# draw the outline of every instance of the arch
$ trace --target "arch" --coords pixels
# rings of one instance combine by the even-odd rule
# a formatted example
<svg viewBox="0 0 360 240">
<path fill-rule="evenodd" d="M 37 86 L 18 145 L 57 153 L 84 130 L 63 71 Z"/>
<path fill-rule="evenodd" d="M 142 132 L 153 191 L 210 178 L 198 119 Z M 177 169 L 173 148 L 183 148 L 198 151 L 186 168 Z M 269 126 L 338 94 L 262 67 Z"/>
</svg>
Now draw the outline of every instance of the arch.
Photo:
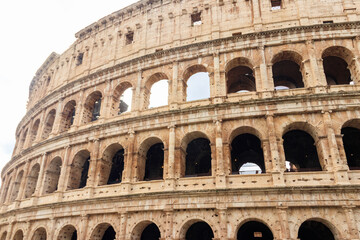
<svg viewBox="0 0 360 240">
<path fill-rule="evenodd" d="M 93 240 L 112 240 L 116 239 L 116 232 L 114 228 L 111 224 L 107 223 L 100 223 L 102 224 L 98 224 L 94 230 L 92 232 L 90 239 Z"/>
<path fill-rule="evenodd" d="M 151 221 L 146 220 L 137 224 L 134 228 L 131 233 L 131 239 L 134 240 L 157 240 L 161 238 L 161 233 L 159 229 L 157 224 Z"/>
<path fill-rule="evenodd" d="M 335 240 L 335 237 L 333 231 L 336 230 L 334 226 L 321 219 L 309 219 L 305 221 L 304 221 L 299 228 L 298 233 L 298 239 L 303 240 L 309 240 L 313 239 L 322 240 Z"/>
<path fill-rule="evenodd" d="M 22 230 L 17 230 L 15 234 L 14 235 L 13 240 L 23 240 L 24 239 L 24 235 Z"/>
<path fill-rule="evenodd" d="M 55 157 L 54 160 L 53 158 L 47 167 L 47 168 L 45 172 L 44 185 L 43 190 L 43 194 L 47 194 L 55 192 L 58 188 L 58 184 L 61 170 L 62 165 L 62 161 L 60 157 Z"/>
<path fill-rule="evenodd" d="M 21 136 L 20 141 L 20 143 L 18 147 L 19 147 L 18 152 L 20 152 L 24 149 L 22 148 L 27 146 L 24 146 L 26 139 L 28 131 L 28 129 L 26 129 Z"/>
<path fill-rule="evenodd" d="M 133 87 L 131 83 L 126 81 L 127 82 L 122 82 L 118 84 L 114 91 L 112 96 L 111 115 L 114 116 L 119 115 L 126 112 L 131 111 L 132 99 L 132 89 Z"/>
<path fill-rule="evenodd" d="M 212 228 L 209 223 L 203 220 L 198 218 L 199 219 L 195 219 L 189 220 L 185 223 L 184 223 L 180 229 L 180 234 L 179 239 L 192 240 L 210 240 L 214 238 L 214 232 Z"/>
<path fill-rule="evenodd" d="M 164 143 L 160 138 L 156 137 L 150 137 L 141 143 L 138 152 L 138 158 L 137 165 L 138 163 L 137 172 L 137 176 L 139 181 L 145 180 L 146 181 L 152 180 L 163 179 L 164 154 Z"/>
<path fill-rule="evenodd" d="M 23 177 L 24 171 L 22 171 L 24 170 L 20 171 L 20 173 L 18 173 L 16 180 L 13 185 L 12 192 L 10 199 L 10 202 L 16 201 L 15 200 L 18 196 L 20 187 Z"/>
<path fill-rule="evenodd" d="M 102 94 L 100 91 L 96 91 L 89 94 L 89 95 L 86 99 L 84 106 L 82 121 L 83 124 L 87 124 L 87 123 L 95 121 L 100 117 L 101 109 Z"/>
<path fill-rule="evenodd" d="M 207 69 L 204 65 L 196 64 L 198 65 L 193 65 L 189 67 L 184 71 L 183 76 L 184 81 L 183 82 L 184 86 L 183 87 L 183 100 L 186 101 L 191 101 L 205 99 L 210 98 L 210 82 L 209 73 Z"/>
<path fill-rule="evenodd" d="M 251 174 L 264 173 L 266 172 L 263 151 L 260 139 L 256 136 L 252 134 L 246 133 L 242 133 L 234 138 L 231 144 L 231 158 L 232 174 Z M 262 170 L 260 172 L 258 168 Z"/>
<path fill-rule="evenodd" d="M 32 240 L 46 240 L 47 238 L 47 233 L 45 228 L 43 227 L 39 227 L 34 233 L 31 239 Z"/>
<path fill-rule="evenodd" d="M 273 234 L 271 230 L 267 224 L 257 219 L 247 219 L 240 224 L 236 234 L 238 240 L 243 239 L 253 239 L 270 240 L 274 239 Z"/>
<path fill-rule="evenodd" d="M 47 139 L 52 131 L 55 119 L 56 113 L 55 109 L 52 109 L 48 114 L 46 118 L 42 134 L 42 140 L 43 140 Z"/>
<path fill-rule="evenodd" d="M 40 166 L 37 162 L 31 169 L 31 170 L 28 176 L 27 177 L 27 181 L 25 190 L 25 194 L 24 197 L 27 198 L 31 197 L 34 194 L 37 183 L 40 170 Z"/>
<path fill-rule="evenodd" d="M 87 150 L 80 150 L 74 157 L 71 166 L 69 178 L 68 183 L 67 190 L 76 189 L 82 188 L 86 186 L 90 161 L 90 152 Z"/>
<path fill-rule="evenodd" d="M 210 141 L 206 134 L 201 132 L 197 131 L 186 134 L 182 140 L 181 145 L 182 154 L 181 159 L 181 176 L 184 177 L 211 176 L 212 175 L 211 156 L 211 152 Z"/>
<path fill-rule="evenodd" d="M 230 136 L 229 134 L 228 142 L 232 142 L 236 136 L 243 134 L 251 134 L 255 136 L 261 140 L 263 138 L 262 134 L 258 130 L 253 127 L 249 126 L 240 126 L 242 127 L 237 127 L 231 131 Z"/>
<path fill-rule="evenodd" d="M 6 202 L 8 195 L 8 194 L 10 191 L 10 187 L 12 183 L 12 177 L 10 177 L 6 185 L 5 184 L 5 188 L 2 196 L 1 202 L 4 203 Z"/>
<path fill-rule="evenodd" d="M 77 240 L 78 238 L 77 234 L 77 230 L 74 226 L 69 224 L 69 225 L 64 226 L 60 231 L 58 235 L 57 240 Z"/>
<path fill-rule="evenodd" d="M 352 60 L 354 58 L 354 54 L 348 49 L 344 47 L 340 46 L 333 46 L 325 49 L 322 54 L 323 63 L 323 67 L 328 86 L 329 85 L 351 84 L 352 80 L 352 75 L 350 69 L 355 73 L 355 66 Z"/>
<path fill-rule="evenodd" d="M 253 66 L 248 58 L 239 57 L 232 60 L 226 65 L 225 70 L 227 86 L 227 93 L 234 93 L 244 91 L 256 91 L 256 84 L 254 75 L 253 70 Z"/>
<path fill-rule="evenodd" d="M 7 232 L 6 231 L 2 233 L 0 240 L 6 240 Z"/>
<path fill-rule="evenodd" d="M 30 142 L 33 143 L 36 139 L 38 132 L 38 131 L 40 124 L 40 119 L 37 119 L 33 125 L 31 129 L 31 135 Z"/>
<path fill-rule="evenodd" d="M 112 184 L 116 184 L 121 182 L 122 180 L 122 176 L 124 168 L 124 150 L 123 146 L 117 143 L 114 143 L 107 147 L 103 153 L 102 158 L 102 163 L 99 182 L 99 185 Z"/>
<path fill-rule="evenodd" d="M 168 104 L 169 88 L 169 77 L 164 73 L 158 72 L 156 73 L 151 75 L 148 79 L 145 84 L 145 97 L 144 101 L 145 105 L 145 108 L 157 107 L 166 105 Z"/>
<path fill-rule="evenodd" d="M 274 83 L 274 87 L 279 90 L 280 88 L 277 87 L 281 86 L 286 87 L 290 89 L 295 88 L 300 88 L 304 87 L 303 76 L 301 69 L 303 59 L 301 55 L 294 51 L 286 50 L 288 51 L 283 51 L 276 54 L 271 61 L 272 65 L 272 70 Z"/>
<path fill-rule="evenodd" d="M 72 101 L 67 102 L 65 106 L 61 115 L 60 130 L 60 132 L 62 132 L 66 131 L 73 125 L 75 117 L 76 111 L 76 101 L 74 100 L 70 100 Z"/>
<path fill-rule="evenodd" d="M 289 166 L 287 166 L 288 171 L 321 171 L 322 169 L 319 160 L 317 151 L 317 147 L 315 146 L 315 142 L 312 136 L 306 131 L 300 130 L 294 129 L 296 130 L 291 130 L 286 132 L 283 136 L 283 143 L 286 160 Z"/>
<path fill-rule="evenodd" d="M 350 170 L 360 170 L 360 148 L 359 150 L 360 142 L 360 120 L 358 119 L 354 119 L 347 121 L 343 126 L 341 130 L 343 145 L 345 152 L 348 166 Z"/>
</svg>

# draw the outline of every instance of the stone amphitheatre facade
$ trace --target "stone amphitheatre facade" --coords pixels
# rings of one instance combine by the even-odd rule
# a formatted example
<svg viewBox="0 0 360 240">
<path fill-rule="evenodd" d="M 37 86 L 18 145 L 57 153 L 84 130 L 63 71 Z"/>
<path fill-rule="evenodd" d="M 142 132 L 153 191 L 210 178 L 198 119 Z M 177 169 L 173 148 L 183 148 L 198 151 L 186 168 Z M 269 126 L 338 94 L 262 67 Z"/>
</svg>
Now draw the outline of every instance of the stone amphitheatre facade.
<svg viewBox="0 0 360 240">
<path fill-rule="evenodd" d="M 337 239 L 360 239 L 360 1 L 349 0 L 143 0 L 114 13 L 85 28 L 76 34 L 77 39 L 69 49 L 60 55 L 52 53 L 38 71 L 31 83 L 27 111 L 16 131 L 16 144 L 12 158 L 1 172 L 0 217 L 0 240 L 29 240 L 172 239 Z M 190 80 L 209 82 L 209 97 L 191 101 L 186 96 L 191 85 Z M 168 85 L 164 106 L 150 108 L 152 87 L 163 79 Z M 131 102 L 126 102 L 122 96 L 127 89 L 132 93 Z M 206 73 L 207 78 L 195 78 L 200 73 Z"/>
</svg>

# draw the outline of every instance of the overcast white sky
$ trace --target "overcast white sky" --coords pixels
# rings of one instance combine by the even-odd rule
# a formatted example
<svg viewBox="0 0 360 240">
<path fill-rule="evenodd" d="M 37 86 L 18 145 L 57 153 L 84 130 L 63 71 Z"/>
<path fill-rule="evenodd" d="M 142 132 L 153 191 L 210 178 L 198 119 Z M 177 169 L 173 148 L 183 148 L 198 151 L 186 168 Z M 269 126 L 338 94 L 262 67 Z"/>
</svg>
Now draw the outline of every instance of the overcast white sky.
<svg viewBox="0 0 360 240">
<path fill-rule="evenodd" d="M 1 106 L 0 133 L 0 170 L 10 160 L 15 141 L 15 131 L 18 124 L 26 112 L 26 104 L 28 96 L 28 87 L 35 73 L 50 54 L 54 51 L 60 54 L 66 50 L 75 40 L 75 33 L 103 17 L 131 4 L 137 2 L 137 0 L 34 0 L 11 0 L 11 1 L 0 1 L 0 75 L 1 91 L 0 98 Z"/>
</svg>

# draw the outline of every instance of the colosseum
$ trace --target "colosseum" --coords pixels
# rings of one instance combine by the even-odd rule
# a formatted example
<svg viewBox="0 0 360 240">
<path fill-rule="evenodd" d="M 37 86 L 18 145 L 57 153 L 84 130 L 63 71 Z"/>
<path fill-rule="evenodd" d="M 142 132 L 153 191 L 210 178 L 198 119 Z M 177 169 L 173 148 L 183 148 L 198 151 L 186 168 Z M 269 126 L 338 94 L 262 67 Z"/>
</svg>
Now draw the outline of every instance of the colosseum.
<svg viewBox="0 0 360 240">
<path fill-rule="evenodd" d="M 12 157 L 1 172 L 0 217 L 0 240 L 136 240 L 211 240 L 281 240 L 360 240 L 360 0 L 141 0 L 107 16 L 76 33 L 76 41 L 62 54 L 52 53 L 38 70 L 30 85 L 27 112 L 16 129 L 16 143 Z M 160 100 L 160 104 L 154 104 L 155 99 Z"/>
</svg>

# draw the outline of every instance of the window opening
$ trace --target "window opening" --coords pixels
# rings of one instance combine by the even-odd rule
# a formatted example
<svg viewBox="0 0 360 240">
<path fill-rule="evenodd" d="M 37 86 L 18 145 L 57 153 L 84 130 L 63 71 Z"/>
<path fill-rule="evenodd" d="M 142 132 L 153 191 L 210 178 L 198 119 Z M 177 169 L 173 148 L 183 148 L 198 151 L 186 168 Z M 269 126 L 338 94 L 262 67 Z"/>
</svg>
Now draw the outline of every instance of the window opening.
<svg viewBox="0 0 360 240">
<path fill-rule="evenodd" d="M 186 151 L 186 165 L 185 176 L 188 177 L 207 176 L 211 176 L 211 151 L 210 142 L 208 139 L 204 138 L 199 138 L 192 140 L 188 145 Z"/>
<path fill-rule="evenodd" d="M 192 101 L 211 98 L 210 97 L 210 81 L 209 74 L 206 72 L 201 72 L 194 74 L 188 79 L 187 84 L 186 95 L 187 93 L 186 101 Z"/>
<path fill-rule="evenodd" d="M 150 101 L 149 108 L 151 108 L 163 106 L 168 105 L 168 80 L 160 80 L 152 85 L 151 90 L 150 97 Z"/>
<path fill-rule="evenodd" d="M 134 39 L 134 32 L 131 32 L 127 33 L 125 37 L 126 37 L 126 45 L 132 44 Z"/>
<path fill-rule="evenodd" d="M 95 101 L 92 113 L 92 117 L 91 121 L 96 121 L 100 116 L 101 102 L 101 98 L 99 98 Z"/>
<path fill-rule="evenodd" d="M 147 181 L 163 179 L 163 175 L 164 155 L 164 147 L 163 143 L 158 143 L 151 146 L 148 151 L 146 157 L 145 169 L 145 173 L 144 180 Z"/>
<path fill-rule="evenodd" d="M 201 12 L 197 12 L 199 13 L 193 13 L 191 16 L 192 26 L 201 25 L 202 23 L 201 16 Z"/>
<path fill-rule="evenodd" d="M 322 169 L 319 160 L 315 143 L 312 137 L 307 133 L 303 131 L 299 130 L 295 130 L 287 132 L 283 137 L 284 141 L 283 142 L 286 160 L 290 163 L 289 168 L 291 172 L 291 164 L 293 164 L 292 170 L 302 172 L 305 171 L 321 171 Z"/>
<path fill-rule="evenodd" d="M 38 164 L 37 164 L 33 166 L 28 177 L 27 176 L 27 180 L 25 192 L 25 198 L 29 198 L 30 197 L 34 194 L 36 186 L 38 179 L 38 177 L 40 169 L 40 165 Z"/>
<path fill-rule="evenodd" d="M 348 68 L 348 64 L 342 58 L 334 56 L 328 56 L 323 58 L 323 66 L 328 86 L 329 85 L 336 85 L 347 84 L 351 84 L 352 80 L 351 78 L 351 74 Z"/>
<path fill-rule="evenodd" d="M 83 60 L 84 53 L 79 53 L 76 59 L 76 65 L 78 66 L 82 64 Z"/>
<path fill-rule="evenodd" d="M 303 240 L 310 240 L 314 239 L 321 240 L 335 240 L 334 236 L 330 229 L 322 223 L 317 221 L 312 221 L 308 220 L 310 221 L 306 221 L 300 226 L 298 234 L 298 239 Z"/>
<path fill-rule="evenodd" d="M 141 235 L 141 240 L 156 240 L 161 238 L 160 232 L 156 224 L 152 223 L 151 223 L 144 229 Z"/>
<path fill-rule="evenodd" d="M 109 178 L 107 184 L 116 184 L 121 182 L 122 180 L 122 173 L 124 169 L 124 149 L 120 149 L 122 150 L 117 151 L 112 159 L 111 171 L 110 172 Z"/>
<path fill-rule="evenodd" d="M 214 238 L 214 235 L 212 230 L 210 226 L 205 222 L 197 222 L 190 226 L 186 233 L 186 235 L 185 239 L 188 240 L 209 240 Z"/>
<path fill-rule="evenodd" d="M 294 61 L 288 60 L 283 60 L 275 63 L 272 67 L 274 83 L 275 90 L 278 87 L 287 87 L 288 89 L 299 88 L 303 88 L 304 86 L 302 74 L 300 70 L 300 66 L 296 63 Z"/>
<path fill-rule="evenodd" d="M 112 240 L 116 239 L 116 233 L 113 227 L 111 226 L 109 226 L 105 232 L 102 238 L 102 240 Z"/>
<path fill-rule="evenodd" d="M 239 229 L 237 235 L 237 240 L 244 239 L 251 239 L 258 238 L 262 240 L 274 240 L 273 235 L 270 229 L 264 224 L 260 222 L 255 221 L 251 221 L 244 223 Z"/>
<path fill-rule="evenodd" d="M 226 75 L 227 75 L 227 92 L 230 93 L 239 93 L 243 92 L 256 91 L 256 89 L 255 78 L 253 74 L 253 70 L 246 66 L 238 66 L 229 70 Z"/>
<path fill-rule="evenodd" d="M 327 21 L 323 21 L 323 24 L 329 24 L 334 23 L 333 20 L 329 20 Z"/>
<path fill-rule="evenodd" d="M 281 0 L 271 0 L 271 9 L 273 10 L 277 10 L 281 9 Z"/>
</svg>

